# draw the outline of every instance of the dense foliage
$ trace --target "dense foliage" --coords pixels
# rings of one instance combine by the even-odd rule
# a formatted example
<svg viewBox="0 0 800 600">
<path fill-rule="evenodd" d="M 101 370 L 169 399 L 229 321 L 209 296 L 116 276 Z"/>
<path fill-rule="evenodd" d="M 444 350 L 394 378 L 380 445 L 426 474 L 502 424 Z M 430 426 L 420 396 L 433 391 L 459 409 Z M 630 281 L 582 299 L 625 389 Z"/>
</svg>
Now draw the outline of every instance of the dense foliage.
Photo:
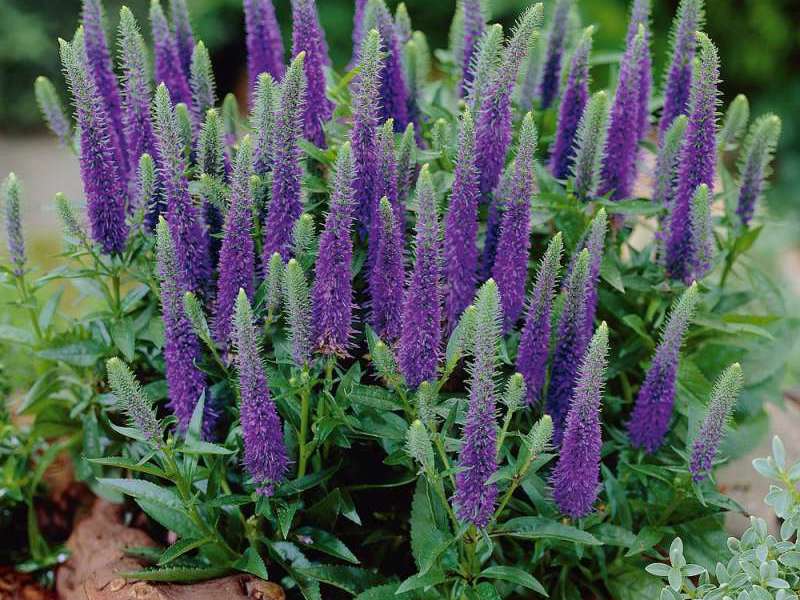
<svg viewBox="0 0 800 600">
<path fill-rule="evenodd" d="M 459 3 L 448 48 L 432 54 L 402 8 L 393 16 L 381 0 L 357 3 L 352 71 L 334 72 L 313 0 L 293 0 L 292 58 L 287 65 L 271 0 L 246 0 L 250 114 L 244 119 L 232 95 L 219 105 L 208 51 L 194 37 L 184 1 L 172 0 L 169 15 L 153 0 L 150 11 L 155 75 L 135 16 L 122 8 L 116 54 L 105 34 L 100 0 L 84 0 L 82 24 L 71 41 L 60 40 L 61 59 L 74 106 L 74 127 L 49 81 L 36 81 L 43 112 L 53 131 L 80 157 L 86 220 L 63 195 L 55 199 L 66 239 L 58 268 L 43 274 L 27 262 L 20 220 L 22 185 L 12 173 L 2 187 L 9 255 L 1 281 L 16 290 L 19 324 L 1 326 L 2 342 L 27 356 L 38 377 L 20 401 L 9 402 L 2 430 L 4 519 L 28 510 L 28 542 L 13 550 L 23 569 L 45 569 L 64 556 L 38 529 L 35 507 L 47 465 L 68 452 L 78 477 L 96 493 L 146 514 L 161 533 L 165 549 L 130 549 L 146 566 L 126 576 L 159 581 L 195 581 L 239 570 L 281 581 L 294 597 L 509 598 L 541 594 L 564 599 L 656 597 L 662 586 L 643 569 L 654 560 L 691 578 L 729 558 L 722 516 L 738 506 L 715 488 L 712 471 L 719 458 L 746 452 L 765 430 L 764 400 L 777 396 L 798 323 L 786 316 L 779 291 L 748 262 L 747 252 L 761 232 L 758 207 L 781 126 L 773 114 L 750 121 L 746 99 L 739 97 L 718 124 L 719 57 L 704 33 L 702 0 L 684 0 L 676 16 L 664 85 L 653 83 L 649 1 L 635 0 L 614 90 L 590 90 L 591 74 L 607 64 L 591 55 L 593 27 L 581 30 L 572 1 L 559 0 L 545 29 L 542 4 L 529 6 L 511 33 L 487 23 L 478 0 Z M 725 166 L 732 153 L 740 157 L 734 173 Z"/>
</svg>

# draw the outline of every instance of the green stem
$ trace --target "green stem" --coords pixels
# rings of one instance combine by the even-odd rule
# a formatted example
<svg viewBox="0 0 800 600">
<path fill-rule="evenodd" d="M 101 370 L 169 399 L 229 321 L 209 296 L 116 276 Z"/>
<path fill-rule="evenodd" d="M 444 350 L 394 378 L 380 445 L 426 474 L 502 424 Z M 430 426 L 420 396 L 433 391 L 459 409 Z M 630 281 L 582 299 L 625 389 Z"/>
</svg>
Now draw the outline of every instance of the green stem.
<svg viewBox="0 0 800 600">
<path fill-rule="evenodd" d="M 300 478 L 306 474 L 308 456 L 309 455 L 307 441 L 309 426 L 310 398 L 310 389 L 308 385 L 304 385 L 300 395 L 301 401 L 301 419 L 299 437 L 299 456 L 297 477 Z"/>
<path fill-rule="evenodd" d="M 25 306 L 38 343 L 43 340 L 43 335 L 38 322 L 38 318 L 36 312 L 31 304 L 34 299 L 29 290 L 24 275 L 18 275 L 16 279 L 17 286 L 23 303 Z"/>
<path fill-rule="evenodd" d="M 514 414 L 514 410 L 508 410 L 504 419 L 503 425 L 500 432 L 496 446 L 496 459 L 499 460 L 503 445 L 506 437 Z"/>
<path fill-rule="evenodd" d="M 112 309 L 115 315 L 121 315 L 121 294 L 120 290 L 121 286 L 120 279 L 118 272 L 115 270 L 111 276 L 112 290 L 112 298 L 113 304 Z"/>
</svg>

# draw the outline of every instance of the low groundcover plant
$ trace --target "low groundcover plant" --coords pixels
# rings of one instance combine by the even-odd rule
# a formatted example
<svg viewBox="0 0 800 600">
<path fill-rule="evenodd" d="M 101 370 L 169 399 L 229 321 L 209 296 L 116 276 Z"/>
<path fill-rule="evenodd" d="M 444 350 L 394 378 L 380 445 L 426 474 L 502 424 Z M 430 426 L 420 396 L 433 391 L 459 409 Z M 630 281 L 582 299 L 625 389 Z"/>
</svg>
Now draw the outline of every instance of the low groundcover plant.
<svg viewBox="0 0 800 600">
<path fill-rule="evenodd" d="M 240 571 L 281 582 L 291 598 L 423 599 L 580 598 L 724 598 L 706 574 L 746 598 L 793 598 L 798 585 L 791 542 L 771 540 L 760 522 L 740 541 L 725 543 L 724 512 L 739 508 L 714 485 L 714 466 L 753 447 L 765 429 L 764 400 L 777 397 L 798 323 L 786 316 L 780 293 L 747 256 L 762 230 L 759 205 L 781 128 L 777 116 L 751 118 L 743 96 L 718 120 L 720 63 L 715 45 L 703 31 L 703 0 L 681 0 L 662 86 L 655 83 L 651 65 L 650 0 L 636 0 L 611 90 L 593 90 L 591 75 L 608 67 L 592 54 L 593 26 L 582 29 L 577 2 L 557 0 L 547 20 L 541 3 L 528 6 L 510 32 L 493 23 L 479 0 L 459 1 L 448 49 L 432 52 L 401 3 L 393 16 L 382 0 L 356 0 L 351 70 L 333 70 L 314 0 L 292 0 L 291 54 L 286 56 L 271 0 L 244 0 L 249 79 L 246 117 L 232 95 L 219 103 L 208 49 L 194 38 L 185 0 L 150 4 L 151 53 L 131 10 L 121 8 L 115 46 L 107 34 L 101 0 L 84 0 L 81 24 L 72 39 L 58 41 L 74 119 L 66 115 L 55 85 L 40 77 L 35 88 L 45 118 L 62 143 L 79 157 L 86 210 L 59 194 L 55 203 L 64 225 L 64 246 L 55 269 L 44 273 L 27 259 L 20 215 L 25 209 L 23 185 L 12 173 L 2 191 L 9 256 L 0 274 L 15 298 L 0 334 L 7 360 L 3 386 L 26 392 L 3 411 L 1 505 L 5 521 L 27 510 L 28 538 L 11 552 L 23 570 L 49 570 L 66 554 L 37 527 L 36 512 L 43 472 L 57 456 L 71 456 L 76 477 L 99 495 L 149 519 L 164 548 L 128 548 L 143 564 L 127 578 L 188 583 Z M 774 491 L 769 501 L 787 524 L 795 518 L 789 491 Z M 775 461 L 758 470 L 787 483 L 796 479 L 776 453 Z"/>
</svg>

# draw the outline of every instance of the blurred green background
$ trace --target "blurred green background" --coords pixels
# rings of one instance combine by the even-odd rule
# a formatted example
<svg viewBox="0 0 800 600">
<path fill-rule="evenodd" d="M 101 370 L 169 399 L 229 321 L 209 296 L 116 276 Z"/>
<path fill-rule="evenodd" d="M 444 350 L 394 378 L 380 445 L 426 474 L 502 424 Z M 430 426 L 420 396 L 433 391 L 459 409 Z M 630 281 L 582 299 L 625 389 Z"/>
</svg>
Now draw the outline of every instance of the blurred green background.
<svg viewBox="0 0 800 600">
<path fill-rule="evenodd" d="M 800 202 L 795 191 L 800 188 L 800 11 L 800 0 L 707 0 L 707 30 L 721 51 L 724 106 L 739 91 L 749 95 L 752 116 L 773 110 L 783 119 L 784 125 L 772 189 L 768 194 L 770 234 L 759 241 L 760 266 L 781 276 L 800 316 Z M 34 229 L 28 241 L 39 248 L 40 257 L 55 243 L 49 233 L 56 222 L 49 207 L 53 192 L 61 190 L 78 199 L 81 194 L 75 161 L 44 133 L 32 91 L 33 78 L 42 73 L 49 76 L 64 95 L 57 52 L 57 37 L 70 37 L 78 23 L 81 0 L 0 0 L 0 174 L 14 169 L 28 182 L 30 201 L 26 224 Z M 188 0 L 196 36 L 204 40 L 212 51 L 220 95 L 240 88 L 245 72 L 244 30 L 241 0 Z M 621 51 L 627 24 L 628 0 L 576 0 L 584 24 L 597 24 L 596 52 Z M 342 67 L 350 58 L 353 0 L 317 0 L 335 66 Z M 405 0 L 415 28 L 425 31 L 433 48 L 445 48 L 455 0 Z M 667 49 L 668 31 L 679 0 L 653 0 L 653 14 L 655 81 L 660 83 Z M 493 19 L 508 26 L 530 0 L 488 0 Z M 283 27 L 287 47 L 290 43 L 290 0 L 273 0 Z M 127 0 L 146 32 L 149 0 Z M 108 29 L 116 28 L 120 0 L 105 0 Z M 601 84 L 608 70 L 597 68 L 594 74 Z M 555 0 L 545 0 L 545 6 L 550 8 Z M 397 1 L 388 0 L 393 10 Z"/>
</svg>

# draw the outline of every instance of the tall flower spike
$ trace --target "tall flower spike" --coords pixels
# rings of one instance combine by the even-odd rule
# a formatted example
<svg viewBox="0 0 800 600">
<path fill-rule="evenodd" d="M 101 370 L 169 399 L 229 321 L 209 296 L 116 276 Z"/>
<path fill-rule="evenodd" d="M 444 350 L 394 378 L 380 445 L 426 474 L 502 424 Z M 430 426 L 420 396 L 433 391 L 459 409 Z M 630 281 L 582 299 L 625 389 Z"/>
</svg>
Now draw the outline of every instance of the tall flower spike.
<svg viewBox="0 0 800 600">
<path fill-rule="evenodd" d="M 372 294 L 370 309 L 370 323 L 380 337 L 388 343 L 395 343 L 400 338 L 404 279 L 403 248 L 404 238 L 398 230 L 395 213 L 388 199 L 385 197 L 380 200 L 378 220 L 381 229 L 375 262 L 369 274 Z"/>
<path fill-rule="evenodd" d="M 695 482 L 703 481 L 711 470 L 728 421 L 735 407 L 737 399 L 743 384 L 743 372 L 738 362 L 729 367 L 720 375 L 713 388 L 706 416 L 692 443 L 689 467 L 692 477 Z"/>
<path fill-rule="evenodd" d="M 252 298 L 254 290 L 255 270 L 254 242 L 252 237 L 253 221 L 253 201 L 250 180 L 252 173 L 252 148 L 250 136 L 246 136 L 240 144 L 233 175 L 230 205 L 225 219 L 224 232 L 220 257 L 214 315 L 214 336 L 217 343 L 223 346 L 227 345 L 232 325 L 232 317 L 237 296 L 240 290 L 244 290 L 248 298 Z"/>
<path fill-rule="evenodd" d="M 398 192 L 398 201 L 405 202 L 409 195 L 417 176 L 417 148 L 413 124 L 409 124 L 401 139 L 397 152 L 397 167 L 398 179 L 397 184 Z M 404 233 L 405 223 L 404 219 L 403 222 L 399 223 L 400 231 Z"/>
<path fill-rule="evenodd" d="M 303 170 L 302 155 L 299 144 L 302 133 L 302 117 L 304 106 L 306 83 L 303 69 L 305 54 L 301 52 L 292 62 L 281 85 L 281 93 L 279 105 L 275 120 L 273 148 L 274 155 L 272 193 L 270 202 L 268 206 L 263 251 L 264 262 L 274 252 L 280 252 L 284 260 L 288 260 L 291 250 L 291 234 L 294 223 L 301 215 L 303 206 L 302 201 L 301 179 Z"/>
<path fill-rule="evenodd" d="M 390 119 L 377 129 L 375 144 L 376 148 L 377 178 L 374 193 L 376 197 L 373 218 L 377 218 L 377 211 L 379 211 L 380 197 L 386 196 L 395 212 L 395 217 L 398 222 L 403 222 L 405 218 L 405 208 L 398 195 L 398 168 L 395 147 L 395 139 L 393 121 Z"/>
<path fill-rule="evenodd" d="M 184 149 L 175 114 L 167 87 L 162 83 L 156 91 L 154 103 L 154 114 L 157 146 L 161 161 L 159 174 L 164 185 L 167 210 L 167 219 L 175 246 L 181 287 L 196 293 L 203 292 L 207 287 L 211 278 L 211 271 L 208 236 L 201 219 L 189 193 L 189 186 L 185 171 Z"/>
<path fill-rule="evenodd" d="M 14 268 L 14 274 L 18 277 L 23 275 L 26 262 L 25 245 L 22 231 L 20 206 L 21 196 L 21 187 L 18 179 L 14 173 L 10 173 L 3 183 L 0 189 L 4 211 L 4 217 L 7 240 L 7 246 L 10 260 Z"/>
<path fill-rule="evenodd" d="M 255 137 L 254 148 L 254 173 L 261 177 L 271 171 L 273 160 L 273 147 L 272 143 L 274 135 L 275 114 L 279 87 L 269 73 L 263 73 L 259 75 L 256 87 L 250 124 Z"/>
<path fill-rule="evenodd" d="M 517 358 L 516 369 L 524 378 L 526 386 L 526 401 L 529 406 L 539 400 L 545 381 L 547 360 L 549 352 L 553 302 L 557 283 L 563 246 L 561 233 L 558 233 L 551 241 L 540 263 L 538 274 L 528 304 L 526 318 L 521 334 Z"/>
<path fill-rule="evenodd" d="M 551 365 L 550 380 L 546 402 L 546 412 L 554 419 L 554 444 L 560 445 L 565 425 L 573 390 L 578 374 L 578 369 L 584 355 L 589 340 L 585 338 L 587 287 L 591 257 L 588 250 L 584 249 L 576 261 L 566 283 L 564 306 L 559 319 L 556 337 L 556 343 Z"/>
<path fill-rule="evenodd" d="M 739 93 L 730 104 L 725 114 L 722 126 L 718 134 L 718 147 L 721 152 L 735 147 L 746 130 L 750 115 L 749 101 L 745 95 Z"/>
<path fill-rule="evenodd" d="M 284 292 L 289 338 L 292 349 L 292 359 L 298 367 L 303 367 L 309 362 L 311 354 L 311 320 L 308 283 L 302 268 L 296 259 L 291 259 L 287 265 L 284 280 Z"/>
<path fill-rule="evenodd" d="M 760 199 L 766 184 L 766 180 L 770 173 L 770 164 L 777 146 L 781 131 L 781 119 L 773 114 L 767 114 L 756 120 L 751 127 L 746 140 L 739 167 L 741 183 L 736 212 L 744 225 L 748 225 L 753 215 L 756 205 Z"/>
<path fill-rule="evenodd" d="M 577 140 L 574 163 L 571 172 L 574 180 L 573 187 L 576 197 L 581 200 L 588 200 L 595 190 L 599 179 L 602 157 L 602 151 L 605 146 L 608 114 L 608 96 L 605 90 L 596 93 L 591 97 L 585 109 L 580 121 L 577 132 Z"/>
<path fill-rule="evenodd" d="M 137 175 L 136 188 L 136 194 L 133 202 L 134 210 L 141 211 L 143 220 L 149 231 L 154 231 L 155 225 L 150 226 L 150 218 L 157 224 L 157 218 L 161 211 L 160 200 L 160 194 L 157 188 L 157 176 L 155 162 L 149 154 L 145 153 L 140 157 Z"/>
<path fill-rule="evenodd" d="M 214 109 L 209 109 L 205 114 L 205 120 L 200 135 L 197 151 L 197 159 L 196 163 L 201 173 L 210 175 L 220 181 L 225 179 L 228 170 L 227 157 L 225 151 L 223 125 L 218 112 Z M 252 158 L 252 143 L 247 150 Z"/>
<path fill-rule="evenodd" d="M 685 115 L 679 115 L 670 126 L 663 138 L 659 148 L 654 171 L 655 179 L 652 200 L 657 206 L 670 209 L 677 184 L 677 172 L 681 150 L 688 120 Z"/>
<path fill-rule="evenodd" d="M 491 79 L 499 67 L 501 61 L 503 44 L 503 27 L 499 24 L 491 24 L 478 41 L 473 59 L 469 66 L 470 82 L 467 102 L 472 112 L 478 114 L 481 108 L 484 95 Z"/>
<path fill-rule="evenodd" d="M 695 32 L 701 29 L 703 25 L 704 0 L 681 0 L 670 35 L 671 57 L 664 84 L 664 105 L 659 125 L 659 139 L 663 138 L 667 130 L 677 116 L 681 114 L 688 114 L 693 75 L 693 64 L 697 44 L 695 36 Z"/>
<path fill-rule="evenodd" d="M 263 73 L 269 73 L 275 80 L 280 81 L 283 77 L 285 72 L 283 43 L 272 0 L 243 0 L 244 6 L 249 84 L 251 99 L 255 92 L 259 76 Z"/>
<path fill-rule="evenodd" d="M 404 75 L 402 50 L 391 15 L 383 0 L 370 0 L 368 11 L 373 19 L 381 38 L 381 49 L 384 59 L 380 76 L 380 122 L 384 122 L 390 118 L 394 120 L 395 131 L 400 132 L 404 131 L 409 122 L 408 111 L 408 88 Z"/>
<path fill-rule="evenodd" d="M 701 279 L 709 272 L 713 258 L 714 246 L 711 206 L 712 199 L 708 187 L 702 183 L 697 189 L 693 198 L 690 218 L 691 222 L 693 243 L 692 270 L 692 275 L 695 280 Z"/>
<path fill-rule="evenodd" d="M 558 0 L 555 6 L 551 28 L 548 36 L 548 40 L 539 87 L 539 94 L 542 110 L 547 109 L 554 103 L 558 95 L 561 76 L 562 60 L 565 48 L 567 26 L 572 0 Z"/>
<path fill-rule="evenodd" d="M 69 120 L 65 113 L 61 100 L 52 83 L 47 77 L 39 76 L 35 82 L 34 90 L 37 103 L 50 129 L 58 138 L 62 145 L 69 146 L 72 144 L 72 129 Z"/>
<path fill-rule="evenodd" d="M 251 307 L 243 289 L 238 295 L 236 303 L 234 339 L 237 351 L 236 361 L 241 398 L 240 417 L 244 447 L 244 466 L 255 483 L 257 493 L 267 497 L 273 494 L 276 486 L 284 479 L 289 462 L 283 436 L 283 427 L 275 405 L 272 400 L 260 352 L 261 347 Z"/>
<path fill-rule="evenodd" d="M 497 259 L 494 264 L 493 275 L 500 293 L 503 311 L 503 331 L 507 332 L 513 328 L 523 310 L 531 240 L 530 206 L 536 189 L 536 179 L 534 171 L 534 156 L 537 145 L 537 133 L 532 113 L 527 113 L 521 126 L 519 147 L 508 191 L 508 201 L 502 220 L 497 250 Z"/>
<path fill-rule="evenodd" d="M 605 241 L 607 230 L 607 215 L 605 209 L 601 207 L 592 222 L 586 242 L 586 247 L 590 254 L 589 273 L 587 281 L 586 298 L 586 318 L 584 328 L 586 340 L 590 339 L 594 328 L 594 322 L 598 301 L 598 289 L 602 259 L 604 255 Z"/>
<path fill-rule="evenodd" d="M 395 27 L 400 43 L 405 44 L 410 40 L 413 33 L 413 26 L 405 2 L 400 2 L 396 7 L 394 19 Z"/>
<path fill-rule="evenodd" d="M 201 120 L 208 110 L 214 107 L 217 101 L 216 92 L 216 85 L 212 66 L 208 50 L 201 40 L 194 49 L 191 57 L 190 74 L 190 85 L 192 92 L 192 111 L 197 120 Z"/>
<path fill-rule="evenodd" d="M 268 321 L 271 321 L 280 309 L 282 302 L 283 277 L 285 269 L 283 261 L 279 253 L 274 253 L 270 258 L 269 263 L 264 267 L 265 275 L 265 283 L 266 291 L 265 295 L 268 314 Z"/>
<path fill-rule="evenodd" d="M 497 498 L 497 485 L 489 481 L 497 471 L 496 448 L 497 426 L 495 418 L 497 369 L 501 329 L 502 315 L 498 288 L 490 278 L 479 290 L 475 305 L 476 309 L 472 343 L 469 386 L 470 390 L 467 416 L 462 435 L 463 445 L 459 455 L 458 464 L 461 469 L 457 476 L 455 502 L 458 519 L 484 529 L 492 518 Z"/>
<path fill-rule="evenodd" d="M 122 66 L 122 101 L 123 119 L 127 143 L 129 165 L 138 165 L 141 157 L 145 153 L 150 154 L 155 159 L 157 155 L 154 136 L 152 128 L 151 101 L 152 93 L 150 76 L 148 71 L 147 54 L 145 43 L 133 14 L 127 7 L 123 6 L 120 11 L 119 38 L 120 57 Z M 156 227 L 153 220 L 150 229 Z"/>
<path fill-rule="evenodd" d="M 676 378 L 679 362 L 680 348 L 694 314 L 699 298 L 697 284 L 692 284 L 674 304 L 672 310 L 644 382 L 639 391 L 628 428 L 628 433 L 633 445 L 651 453 L 655 452 L 663 442 L 668 430 L 674 403 Z"/>
<path fill-rule="evenodd" d="M 114 357 L 108 360 L 106 364 L 109 383 L 123 410 L 131 423 L 149 440 L 153 443 L 158 444 L 162 441 L 162 430 L 157 418 L 152 401 L 139 383 L 131 370 L 118 358 Z"/>
<path fill-rule="evenodd" d="M 176 42 L 170 32 L 169 25 L 159 0 L 151 0 L 150 17 L 154 50 L 154 60 L 155 80 L 157 84 L 164 83 L 167 87 L 171 97 L 175 103 L 183 103 L 188 106 L 192 106 L 192 95 L 188 79 L 189 72 L 183 70 Z"/>
<path fill-rule="evenodd" d="M 320 25 L 315 0 L 292 0 L 293 28 L 292 37 L 293 41 L 292 54 L 296 56 L 301 52 L 305 52 L 304 67 L 307 83 L 304 113 L 304 125 L 305 137 L 318 147 L 324 148 L 326 144 L 323 126 L 331 117 L 333 110 L 333 105 L 327 97 L 325 92 L 326 84 L 324 68 L 330 61 L 324 33 Z"/>
<path fill-rule="evenodd" d="M 435 378 L 441 349 L 441 240 L 434 187 L 426 164 L 420 174 L 417 186 L 417 211 L 415 257 L 415 264 L 406 289 L 403 308 L 403 326 L 398 355 L 400 369 L 409 387 L 416 388 L 424 381 Z"/>
<path fill-rule="evenodd" d="M 554 471 L 552 480 L 554 501 L 562 513 L 576 519 L 589 515 L 600 491 L 601 426 L 600 417 L 602 398 L 609 345 L 607 324 L 603 322 L 598 328 L 582 361 L 568 413 L 567 422 L 558 462 Z"/>
<path fill-rule="evenodd" d="M 101 0 L 83 0 L 82 19 L 84 34 L 87 70 L 94 83 L 104 106 L 108 125 L 108 133 L 117 162 L 117 168 L 123 181 L 127 182 L 131 165 L 128 164 L 128 155 L 118 82 L 115 74 L 104 27 L 104 16 Z"/>
<path fill-rule="evenodd" d="M 610 113 L 599 184 L 598 194 L 602 196 L 611 193 L 611 198 L 617 200 L 629 197 L 636 175 L 636 160 L 638 151 L 639 97 L 640 73 L 639 67 L 645 52 L 647 51 L 644 26 L 640 25 L 638 32 L 626 49 L 620 67 L 619 79 Z"/>
<path fill-rule="evenodd" d="M 85 243 L 87 236 L 82 225 L 79 221 L 71 204 L 64 194 L 58 192 L 55 197 L 56 209 L 63 227 L 63 231 L 65 239 L 65 247 L 70 249 L 80 242 Z"/>
<path fill-rule="evenodd" d="M 380 93 L 380 76 L 382 69 L 381 39 L 377 30 L 371 30 L 363 41 L 358 75 L 353 82 L 352 91 L 352 101 L 353 123 L 350 135 L 356 177 L 354 185 L 357 215 L 363 232 L 369 229 L 374 199 L 377 174 L 375 164 L 376 149 L 375 144 L 375 132 L 378 124 Z"/>
<path fill-rule="evenodd" d="M 467 107 L 462 116 L 461 125 L 452 192 L 445 220 L 444 256 L 445 294 L 445 313 L 448 330 L 452 331 L 457 324 L 460 316 L 473 299 L 477 281 L 478 256 L 477 241 L 478 225 L 479 177 L 476 164 L 475 129 L 471 111 Z"/>
<path fill-rule="evenodd" d="M 190 72 L 193 59 L 193 54 L 195 50 L 195 41 L 189 16 L 189 12 L 186 4 L 186 0 L 170 0 L 170 13 L 172 21 L 172 29 L 182 68 L 187 77 Z M 202 115 L 206 111 L 204 110 L 197 113 Z"/>
<path fill-rule="evenodd" d="M 126 195 L 117 166 L 118 160 L 111 142 L 108 116 L 102 99 L 94 82 L 87 71 L 82 29 L 71 44 L 59 39 L 62 62 L 75 105 L 77 123 L 81 138 L 80 149 L 81 176 L 87 203 L 92 239 L 100 245 L 105 253 L 120 253 L 125 247 L 128 231 L 125 221 L 125 211 Z"/>
<path fill-rule="evenodd" d="M 472 82 L 474 74 L 472 70 L 473 60 L 477 52 L 478 44 L 486 29 L 486 19 L 482 5 L 481 0 L 462 0 L 464 18 L 463 43 L 462 55 L 460 59 L 462 68 L 460 91 L 461 96 L 466 96 Z"/>
<path fill-rule="evenodd" d="M 493 192 L 499 181 L 502 172 L 511 138 L 511 96 L 520 66 L 530 48 L 532 37 L 537 34 L 542 22 L 543 12 L 542 4 L 538 3 L 526 10 L 519 20 L 511 39 L 504 51 L 501 67 L 495 71 L 487 87 L 476 121 L 476 147 L 481 149 L 478 155 L 478 168 L 480 173 L 481 193 L 487 195 Z"/>
<path fill-rule="evenodd" d="M 652 61 L 650 51 L 650 43 L 651 35 L 650 28 L 651 0 L 634 0 L 627 35 L 627 44 L 631 45 L 638 32 L 640 24 L 643 28 L 644 38 L 644 48 L 638 59 L 636 66 L 638 73 L 638 97 L 636 111 L 636 124 L 638 135 L 637 141 L 644 139 L 648 134 L 650 112 L 649 107 L 652 89 Z"/>
<path fill-rule="evenodd" d="M 312 322 L 315 347 L 323 354 L 334 355 L 347 355 L 352 332 L 353 308 L 353 295 L 351 275 L 352 249 L 351 231 L 354 208 L 354 158 L 349 144 L 345 143 L 339 150 L 334 178 L 329 211 L 320 239 L 318 257 L 315 268 L 315 278 L 312 293 Z"/>
<path fill-rule="evenodd" d="M 589 58 L 592 46 L 593 26 L 585 29 L 580 41 L 573 55 L 567 82 L 560 105 L 555 140 L 551 154 L 549 167 L 553 176 L 559 179 L 566 179 L 570 173 L 576 152 L 576 141 L 580 120 L 585 110 L 589 97 Z"/>
<path fill-rule="evenodd" d="M 697 38 L 700 45 L 699 63 L 693 81 L 688 123 L 679 161 L 678 184 L 670 216 L 670 234 L 666 246 L 666 268 L 670 277 L 688 282 L 691 277 L 691 259 L 694 245 L 690 223 L 691 201 L 698 186 L 704 182 L 713 191 L 716 161 L 716 131 L 719 71 L 719 59 L 717 49 L 705 34 L 698 33 Z"/>
<path fill-rule="evenodd" d="M 205 376 L 195 364 L 202 358 L 201 344 L 184 310 L 183 296 L 187 290 L 182 284 L 179 275 L 179 258 L 167 222 L 161 217 L 157 227 L 157 251 L 158 267 L 165 334 L 165 342 L 164 353 L 166 365 L 166 376 L 169 392 L 169 409 L 177 417 L 179 430 L 185 431 L 189 424 L 197 402 L 206 389 Z"/>
</svg>

